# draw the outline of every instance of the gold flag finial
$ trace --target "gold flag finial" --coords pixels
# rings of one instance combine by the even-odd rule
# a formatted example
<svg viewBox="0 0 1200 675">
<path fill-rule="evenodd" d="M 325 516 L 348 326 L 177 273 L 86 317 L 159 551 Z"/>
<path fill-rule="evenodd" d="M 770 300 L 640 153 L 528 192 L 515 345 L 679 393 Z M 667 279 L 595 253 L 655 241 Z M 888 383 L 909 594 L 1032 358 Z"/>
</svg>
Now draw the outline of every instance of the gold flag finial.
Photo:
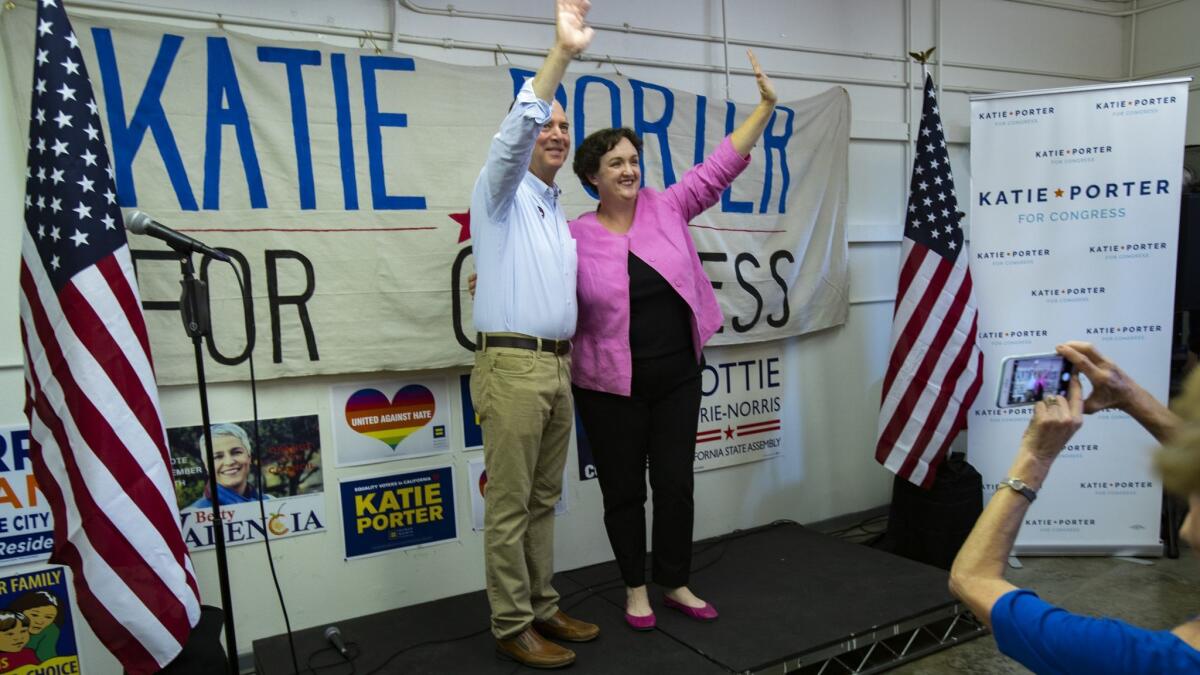
<svg viewBox="0 0 1200 675">
<path fill-rule="evenodd" d="M 931 47 L 923 52 L 909 52 L 909 55 L 920 64 L 927 64 L 929 59 L 937 47 Z"/>
</svg>

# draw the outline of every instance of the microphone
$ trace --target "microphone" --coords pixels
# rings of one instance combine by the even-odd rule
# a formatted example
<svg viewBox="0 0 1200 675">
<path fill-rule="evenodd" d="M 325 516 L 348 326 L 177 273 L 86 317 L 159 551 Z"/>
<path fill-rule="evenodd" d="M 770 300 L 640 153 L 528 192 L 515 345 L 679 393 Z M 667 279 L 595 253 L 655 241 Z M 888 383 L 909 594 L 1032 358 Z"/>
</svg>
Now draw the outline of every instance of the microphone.
<svg viewBox="0 0 1200 675">
<path fill-rule="evenodd" d="M 347 648 L 340 631 L 336 626 L 330 625 L 324 631 L 324 637 L 346 660 L 350 661 L 350 656 Z"/>
<path fill-rule="evenodd" d="M 122 212 L 127 229 L 133 233 L 146 235 L 159 239 L 178 252 L 185 253 L 195 252 L 223 262 L 231 262 L 230 257 L 225 253 L 210 247 L 191 237 L 176 231 L 155 221 L 148 215 L 136 209 L 123 209 Z"/>
</svg>

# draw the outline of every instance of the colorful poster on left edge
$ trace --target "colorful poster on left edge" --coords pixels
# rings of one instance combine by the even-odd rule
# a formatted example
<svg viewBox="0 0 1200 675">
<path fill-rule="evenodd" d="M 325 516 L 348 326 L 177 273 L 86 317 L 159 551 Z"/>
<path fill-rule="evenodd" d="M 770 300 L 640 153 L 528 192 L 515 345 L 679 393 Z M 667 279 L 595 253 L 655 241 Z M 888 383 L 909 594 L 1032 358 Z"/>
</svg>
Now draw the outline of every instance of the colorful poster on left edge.
<svg viewBox="0 0 1200 675">
<path fill-rule="evenodd" d="M 254 447 L 254 421 L 214 424 L 212 430 L 215 468 L 226 544 L 234 545 L 263 540 L 266 530 L 275 539 L 325 530 L 325 507 L 319 424 L 316 414 L 263 420 L 258 423 L 259 448 Z M 203 549 L 215 546 L 202 426 L 190 426 L 167 429 L 172 469 L 183 534 L 190 549 Z M 252 459 L 256 455 L 260 458 L 263 486 L 257 484 Z M 258 500 L 261 491 L 267 522 L 262 521 Z"/>
<path fill-rule="evenodd" d="M 81 672 L 72 618 L 72 598 L 69 592 L 65 567 L 54 567 L 27 573 L 0 578 L 0 673 L 24 674 L 77 673 Z"/>
<path fill-rule="evenodd" d="M 339 467 L 366 464 L 438 454 L 450 451 L 450 412 L 448 388 L 444 377 L 418 380 L 398 380 L 348 384 L 331 387 L 331 397 L 334 443 Z"/>
<path fill-rule="evenodd" d="M 29 455 L 29 434 L 27 425 L 14 426 L 0 426 L 0 566 L 17 563 L 47 560 L 53 548 L 53 525 L 49 505 L 38 488 Z"/>
<path fill-rule="evenodd" d="M 346 560 L 398 550 L 458 540 L 453 466 L 448 465 L 402 473 L 397 473 L 357 479 L 341 479 L 340 490 Z"/>
</svg>

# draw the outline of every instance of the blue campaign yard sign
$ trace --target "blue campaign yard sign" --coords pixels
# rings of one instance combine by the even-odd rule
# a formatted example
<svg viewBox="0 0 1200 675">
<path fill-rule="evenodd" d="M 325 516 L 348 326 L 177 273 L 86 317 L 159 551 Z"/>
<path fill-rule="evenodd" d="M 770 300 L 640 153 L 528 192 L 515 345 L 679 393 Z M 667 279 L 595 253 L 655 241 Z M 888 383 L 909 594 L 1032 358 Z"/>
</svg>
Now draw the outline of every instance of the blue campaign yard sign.
<svg viewBox="0 0 1200 675">
<path fill-rule="evenodd" d="M 340 487 L 346 559 L 350 559 L 414 547 L 457 540 L 453 469 L 451 465 L 415 471 L 342 481 Z"/>
</svg>

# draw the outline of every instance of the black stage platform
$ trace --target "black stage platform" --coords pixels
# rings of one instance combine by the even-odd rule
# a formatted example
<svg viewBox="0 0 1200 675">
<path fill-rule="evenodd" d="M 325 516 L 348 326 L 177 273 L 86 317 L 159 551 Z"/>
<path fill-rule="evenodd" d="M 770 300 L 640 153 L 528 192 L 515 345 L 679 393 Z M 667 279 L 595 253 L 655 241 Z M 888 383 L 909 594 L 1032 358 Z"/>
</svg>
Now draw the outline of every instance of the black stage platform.
<svg viewBox="0 0 1200 675">
<path fill-rule="evenodd" d="M 816 532 L 795 524 L 777 524 L 696 543 L 691 586 L 721 611 L 718 622 L 701 624 L 662 606 L 661 594 L 651 590 L 659 625 L 656 631 L 636 634 L 622 622 L 624 590 L 613 562 L 558 573 L 554 584 L 562 595 L 561 607 L 572 615 L 601 625 L 601 635 L 595 642 L 567 645 L 579 654 L 571 673 L 825 673 L 877 673 L 985 632 L 947 592 L 947 572 Z M 322 626 L 295 632 L 294 637 L 301 670 L 314 665 L 324 675 L 343 673 L 511 673 L 527 669 L 496 657 L 487 624 L 488 606 L 482 591 L 336 622 L 347 642 L 356 643 L 354 662 L 324 669 L 319 666 L 338 663 L 340 657 L 327 648 Z M 286 635 L 254 641 L 257 675 L 293 674 Z"/>
</svg>

